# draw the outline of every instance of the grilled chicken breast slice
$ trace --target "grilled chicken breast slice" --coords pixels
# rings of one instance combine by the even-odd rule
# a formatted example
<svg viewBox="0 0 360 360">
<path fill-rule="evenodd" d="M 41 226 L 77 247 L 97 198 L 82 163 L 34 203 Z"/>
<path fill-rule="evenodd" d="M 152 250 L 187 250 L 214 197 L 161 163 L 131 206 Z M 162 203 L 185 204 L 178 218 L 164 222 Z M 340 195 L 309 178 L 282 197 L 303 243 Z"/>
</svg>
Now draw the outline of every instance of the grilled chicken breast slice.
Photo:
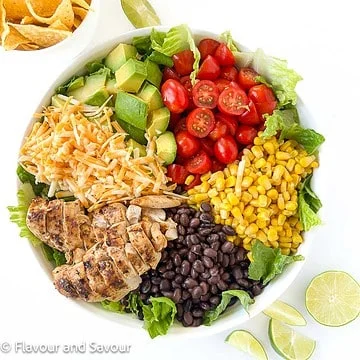
<svg viewBox="0 0 360 360">
<path fill-rule="evenodd" d="M 45 241 L 47 233 L 46 226 L 46 217 L 48 201 L 40 197 L 37 197 L 31 201 L 28 211 L 26 221 L 27 226 L 32 233 L 41 240 L 51 246 Z"/>
<path fill-rule="evenodd" d="M 131 243 L 126 243 L 125 246 L 125 250 L 126 256 L 131 263 L 138 274 L 142 274 L 149 270 L 150 268 L 149 264 L 145 263 L 140 256 L 137 251 L 132 245 Z"/>
<path fill-rule="evenodd" d="M 160 228 L 160 224 L 155 222 L 151 224 L 151 236 L 150 238 L 155 250 L 158 252 L 161 252 L 167 245 L 167 240 L 165 236 L 161 231 Z"/>
<path fill-rule="evenodd" d="M 83 209 L 79 200 L 68 202 L 63 202 L 63 228 L 64 236 L 63 236 L 66 247 L 70 250 L 73 250 L 79 248 L 83 248 L 84 243 L 81 237 L 80 230 L 79 215 L 84 214 Z"/>
<path fill-rule="evenodd" d="M 48 204 L 48 208 L 46 216 L 46 225 L 47 233 L 49 237 L 51 242 L 53 243 L 55 248 L 62 252 L 64 252 L 67 250 L 64 242 L 63 223 L 63 209 L 64 201 L 60 200 L 51 200 Z"/>
</svg>

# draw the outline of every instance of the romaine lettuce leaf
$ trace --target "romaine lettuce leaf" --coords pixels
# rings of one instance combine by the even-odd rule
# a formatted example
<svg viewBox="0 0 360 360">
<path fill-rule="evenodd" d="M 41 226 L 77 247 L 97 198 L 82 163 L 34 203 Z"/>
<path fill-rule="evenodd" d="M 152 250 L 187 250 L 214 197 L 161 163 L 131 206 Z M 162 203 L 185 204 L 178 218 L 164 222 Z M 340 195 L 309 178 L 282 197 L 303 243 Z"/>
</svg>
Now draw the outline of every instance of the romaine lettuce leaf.
<svg viewBox="0 0 360 360">
<path fill-rule="evenodd" d="M 309 175 L 304 181 L 301 185 L 299 193 L 298 204 L 298 212 L 300 220 L 304 230 L 307 231 L 313 227 L 321 224 L 321 221 L 317 213 L 322 206 L 321 201 L 311 188 L 310 182 L 311 182 L 312 175 Z"/>
<path fill-rule="evenodd" d="M 20 229 L 20 237 L 24 237 L 28 239 L 34 246 L 38 246 L 43 243 L 34 235 L 32 233 L 28 228 L 26 224 L 27 211 L 32 199 L 35 197 L 32 187 L 30 183 L 23 183 L 20 187 L 17 193 L 18 202 L 18 206 L 9 206 L 7 207 L 10 214 L 10 219 L 13 223 L 17 224 Z"/>
<path fill-rule="evenodd" d="M 125 307 L 119 302 L 115 302 L 107 300 L 105 300 L 101 302 L 102 307 L 108 311 L 119 313 L 124 313 L 125 311 Z"/>
<path fill-rule="evenodd" d="M 272 115 L 265 114 L 264 116 L 266 120 L 265 125 L 266 127 L 262 135 L 263 138 L 268 138 L 276 135 L 278 131 L 281 131 L 292 126 L 294 124 L 299 123 L 299 117 L 296 108 L 280 110 L 274 110 Z"/>
<path fill-rule="evenodd" d="M 263 284 L 267 284 L 271 280 L 277 275 L 282 273 L 286 265 L 296 261 L 304 260 L 304 256 L 298 255 L 294 256 L 282 255 L 280 248 L 273 249 L 266 246 L 260 241 L 256 240 L 255 244 L 253 245 L 251 250 L 252 254 L 253 260 L 250 265 L 248 273 L 250 279 L 257 280 L 262 280 Z"/>
<path fill-rule="evenodd" d="M 42 243 L 41 246 L 43 253 L 46 259 L 50 262 L 57 267 L 58 266 L 62 266 L 60 265 L 66 264 L 66 259 L 65 254 L 61 252 L 56 249 L 51 248 L 51 247 L 44 243 Z"/>
<path fill-rule="evenodd" d="M 147 305 L 143 305 L 142 309 L 143 311 L 145 325 L 144 323 L 145 328 L 148 332 L 151 338 L 154 338 L 159 335 L 165 335 L 170 327 L 173 323 L 177 311 L 175 303 L 170 299 L 166 297 L 161 297 L 153 298 L 153 296 L 150 300 L 151 304 Z"/>
<path fill-rule="evenodd" d="M 204 325 L 210 326 L 226 309 L 228 305 L 233 297 L 237 297 L 246 311 L 247 311 L 250 304 L 254 303 L 254 301 L 246 291 L 240 290 L 229 290 L 222 292 L 222 298 L 220 304 L 214 309 L 206 312 L 204 318 Z"/>
<path fill-rule="evenodd" d="M 163 66 L 171 67 L 174 65 L 173 61 L 171 57 L 163 54 L 157 51 L 153 51 L 148 57 L 148 59 L 160 65 L 165 65 Z"/>
<path fill-rule="evenodd" d="M 65 83 L 57 87 L 56 92 L 55 90 L 56 94 L 68 95 L 67 94 L 67 92 L 71 90 L 76 90 L 76 89 L 81 87 L 84 86 L 85 80 L 83 76 L 74 76 Z"/>
<path fill-rule="evenodd" d="M 86 64 L 86 68 L 89 74 L 92 74 L 100 70 L 101 69 L 106 68 L 105 64 L 102 63 L 102 60 L 95 60 L 97 61 L 90 62 Z M 74 90 L 76 89 L 72 89 L 70 90 Z"/>
<path fill-rule="evenodd" d="M 44 190 L 48 190 L 48 185 L 47 185 L 43 183 L 36 183 L 35 176 L 30 173 L 24 169 L 21 165 L 18 165 L 16 172 L 19 179 L 22 183 L 30 183 L 30 184 L 35 195 L 38 196 L 42 195 L 44 192 Z"/>
<path fill-rule="evenodd" d="M 150 52 L 151 50 L 151 40 L 150 36 L 137 36 L 132 39 L 132 43 L 136 48 L 139 54 L 144 55 Z"/>
<path fill-rule="evenodd" d="M 236 46 L 231 34 L 230 31 L 226 31 L 219 35 L 220 40 L 222 40 L 227 46 L 230 50 L 234 52 L 238 52 L 239 50 L 237 46 Z"/>
</svg>

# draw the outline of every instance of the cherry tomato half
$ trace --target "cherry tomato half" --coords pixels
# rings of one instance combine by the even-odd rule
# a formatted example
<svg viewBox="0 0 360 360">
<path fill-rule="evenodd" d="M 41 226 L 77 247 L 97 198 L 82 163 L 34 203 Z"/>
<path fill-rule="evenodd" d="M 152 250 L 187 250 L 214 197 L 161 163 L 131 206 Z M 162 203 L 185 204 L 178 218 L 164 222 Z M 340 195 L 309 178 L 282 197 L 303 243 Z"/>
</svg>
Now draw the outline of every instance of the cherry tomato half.
<svg viewBox="0 0 360 360">
<path fill-rule="evenodd" d="M 243 89 L 247 91 L 248 90 L 253 86 L 257 85 L 259 83 L 256 79 L 259 75 L 256 71 L 251 68 L 250 68 L 244 67 L 246 68 L 240 68 L 238 77 L 238 81 L 240 85 Z"/>
<path fill-rule="evenodd" d="M 209 55 L 213 55 L 217 48 L 220 44 L 219 42 L 213 39 L 209 39 L 205 38 L 207 39 L 202 39 L 198 45 L 198 48 L 200 52 L 201 56 L 201 60 L 203 60 Z"/>
<path fill-rule="evenodd" d="M 218 171 L 222 171 L 224 168 L 225 166 L 226 165 L 220 162 L 216 159 L 213 159 L 212 162 L 211 172 L 213 172 L 213 173 Z"/>
<path fill-rule="evenodd" d="M 210 157 L 204 151 L 200 151 L 196 156 L 190 159 L 186 162 L 185 167 L 187 171 L 193 174 L 203 174 L 209 171 L 210 171 L 212 163 Z"/>
<path fill-rule="evenodd" d="M 257 135 L 257 130 L 253 127 L 246 125 L 240 125 L 238 128 L 236 135 L 236 139 L 240 145 L 248 145 L 253 144 L 254 139 Z"/>
<path fill-rule="evenodd" d="M 180 80 L 180 78 L 179 76 L 174 69 L 169 67 L 165 67 L 163 71 L 162 80 L 164 82 L 169 79 Z"/>
<path fill-rule="evenodd" d="M 192 110 L 187 117 L 186 122 L 186 127 L 190 134 L 194 136 L 199 138 L 203 138 L 207 136 L 213 129 L 215 125 L 215 119 L 213 114 L 211 110 L 206 108 L 197 108 Z"/>
<path fill-rule="evenodd" d="M 201 80 L 214 80 L 218 78 L 220 74 L 220 67 L 217 61 L 213 56 L 209 55 L 205 58 L 205 59 L 201 65 L 198 73 L 197 78 Z"/>
<path fill-rule="evenodd" d="M 254 103 L 259 115 L 267 114 L 271 114 L 276 107 L 277 103 L 276 98 L 271 88 L 270 88 L 264 84 L 260 84 L 254 86 L 249 89 L 248 96 Z"/>
<path fill-rule="evenodd" d="M 179 131 L 175 136 L 176 141 L 177 145 L 177 154 L 182 157 L 187 158 L 188 158 L 194 155 L 198 152 L 200 148 L 200 144 L 199 139 L 193 136 L 187 131 Z"/>
<path fill-rule="evenodd" d="M 186 119 L 187 118 L 183 117 L 178 120 L 173 128 L 173 133 L 176 134 L 181 131 L 186 130 L 187 130 L 186 125 Z M 172 114 L 171 115 L 172 117 Z"/>
<path fill-rule="evenodd" d="M 179 184 L 184 184 L 187 177 L 189 173 L 188 172 L 185 168 L 184 166 L 176 164 L 172 164 L 167 167 L 167 175 L 170 179 L 171 177 L 172 182 Z"/>
<path fill-rule="evenodd" d="M 219 91 L 214 82 L 207 80 L 201 80 L 193 87 L 192 92 L 193 101 L 196 106 L 201 107 L 213 109 L 217 106 L 217 102 L 219 95 Z"/>
<path fill-rule="evenodd" d="M 211 158 L 214 154 L 214 144 L 211 140 L 211 139 L 207 137 L 205 138 L 200 139 L 201 147 Z"/>
<path fill-rule="evenodd" d="M 224 90 L 230 86 L 230 81 L 226 79 L 222 78 L 215 80 L 215 83 L 218 88 L 220 93 Z"/>
<path fill-rule="evenodd" d="M 188 93 L 184 86 L 178 81 L 173 79 L 167 79 L 163 84 L 161 88 L 161 93 L 163 100 L 164 104 L 171 112 L 176 113 L 180 113 L 187 109 L 189 104 Z"/>
<path fill-rule="evenodd" d="M 218 107 L 221 112 L 232 115 L 240 115 L 246 111 L 249 100 L 246 94 L 243 90 L 238 87 L 231 86 L 226 89 L 220 94 L 218 102 Z"/>
<path fill-rule="evenodd" d="M 218 121 L 216 121 L 214 129 L 210 132 L 208 136 L 212 141 L 216 141 L 227 134 L 228 134 L 228 128 L 225 122 L 224 122 L 220 120 Z"/>
<path fill-rule="evenodd" d="M 173 59 L 175 69 L 178 74 L 183 76 L 185 75 L 189 75 L 193 70 L 193 64 L 195 60 L 194 59 L 193 52 L 190 50 L 185 50 L 172 56 L 172 61 Z"/>
<path fill-rule="evenodd" d="M 238 73 L 237 69 L 233 66 L 224 66 L 226 67 L 222 67 L 221 70 L 220 77 L 226 79 L 230 81 L 236 81 L 238 77 Z"/>
<path fill-rule="evenodd" d="M 230 136 L 235 136 L 238 124 L 235 116 L 222 113 L 218 113 L 215 115 L 215 119 L 218 120 L 219 120 L 226 124 L 228 134 L 232 135 Z"/>
<path fill-rule="evenodd" d="M 217 48 L 214 54 L 214 56 L 220 65 L 225 66 L 231 66 L 235 64 L 235 60 L 234 56 L 232 52 L 227 46 L 226 44 L 222 43 L 217 47 Z"/>
<path fill-rule="evenodd" d="M 238 148 L 236 143 L 233 137 L 229 135 L 226 135 L 218 140 L 215 144 L 214 149 L 214 153 L 216 157 L 221 163 L 225 164 L 229 164 L 233 162 L 237 159 L 238 153 Z"/>
<path fill-rule="evenodd" d="M 261 121 L 256 109 L 256 108 L 253 102 L 250 99 L 248 106 L 249 106 L 249 110 L 247 110 L 242 114 L 239 117 L 239 122 L 242 124 L 252 126 L 256 126 L 261 123 Z"/>
</svg>

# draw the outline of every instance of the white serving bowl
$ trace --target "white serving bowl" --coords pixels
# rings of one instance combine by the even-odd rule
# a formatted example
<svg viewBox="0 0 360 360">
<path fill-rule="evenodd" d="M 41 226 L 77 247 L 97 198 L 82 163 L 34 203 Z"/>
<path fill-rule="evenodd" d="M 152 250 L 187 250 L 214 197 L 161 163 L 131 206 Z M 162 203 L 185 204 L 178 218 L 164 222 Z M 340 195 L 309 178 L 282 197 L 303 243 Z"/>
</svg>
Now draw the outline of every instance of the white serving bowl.
<svg viewBox="0 0 360 360">
<path fill-rule="evenodd" d="M 255 298 L 255 303 L 249 307 L 249 314 L 238 304 L 231 307 L 217 320 L 210 326 L 202 326 L 195 328 L 186 328 L 176 323 L 170 330 L 167 337 L 199 337 L 206 336 L 220 332 L 241 324 L 255 316 L 279 298 L 294 280 L 304 265 L 304 261 L 299 261 L 289 265 L 283 273 L 275 279 L 264 289 L 263 293 Z M 36 109 L 36 112 L 41 112 L 43 106 L 48 105 L 53 94 L 58 86 L 66 81 L 75 74 L 81 74 L 85 69 L 84 67 L 86 63 L 103 57 L 119 43 L 131 43 L 133 36 L 141 36 L 149 34 L 150 28 L 144 28 L 125 33 L 114 38 L 92 49 L 89 49 L 80 54 L 69 68 L 61 74 L 55 82 L 49 86 L 49 89 Z M 100 316 L 107 321 L 112 321 L 130 330 L 139 331 L 146 331 L 142 328 L 143 322 L 130 315 L 123 315 L 109 312 L 96 305 L 87 303 L 80 301 L 69 300 L 89 310 L 89 316 L 95 315 Z M 40 251 L 32 247 L 34 253 L 52 282 L 51 269 L 50 264 L 46 261 Z M 306 257 L 309 251 L 314 233 L 306 234 L 306 242 L 300 246 L 298 253 Z M 217 35 L 206 31 L 193 29 L 192 31 L 196 40 L 206 37 L 217 39 Z M 299 103 L 300 113 L 306 113 L 301 102 Z M 159 30 L 167 31 L 169 27 L 158 27 Z M 49 284 L 49 291 L 56 291 L 50 283 Z M 29 132 L 33 122 L 31 122 L 25 134 Z M 238 46 L 244 50 L 247 50 L 244 47 Z"/>
</svg>

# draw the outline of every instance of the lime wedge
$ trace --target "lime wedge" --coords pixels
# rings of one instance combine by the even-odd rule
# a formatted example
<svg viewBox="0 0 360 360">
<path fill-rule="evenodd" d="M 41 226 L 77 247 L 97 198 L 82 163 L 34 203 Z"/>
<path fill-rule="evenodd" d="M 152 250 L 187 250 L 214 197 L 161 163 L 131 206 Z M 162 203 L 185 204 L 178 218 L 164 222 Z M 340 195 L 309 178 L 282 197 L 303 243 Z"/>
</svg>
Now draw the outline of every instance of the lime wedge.
<svg viewBox="0 0 360 360">
<path fill-rule="evenodd" d="M 329 271 L 320 274 L 313 279 L 306 290 L 306 306 L 308 311 L 316 321 L 324 325 L 336 327 L 344 325 L 352 321 L 359 316 L 360 308 L 360 286 L 349 274 L 339 271 Z"/>
<path fill-rule="evenodd" d="M 314 350 L 316 345 L 315 341 L 296 332 L 293 329 L 279 321 L 271 318 L 269 325 L 269 335 L 271 344 L 276 352 L 280 355 L 286 359 L 291 360 L 305 360 L 310 358 Z"/>
<path fill-rule="evenodd" d="M 250 333 L 244 330 L 234 330 L 225 340 L 225 342 L 246 353 L 252 356 L 256 359 L 261 360 L 267 360 L 268 358 L 266 353 L 263 347 L 259 341 Z"/>
<path fill-rule="evenodd" d="M 121 0 L 121 4 L 124 12 L 128 19 L 133 25 L 136 28 L 142 28 L 144 27 L 160 25 L 160 20 L 156 13 L 154 9 L 147 0 Z"/>
<path fill-rule="evenodd" d="M 273 319 L 281 321 L 289 325 L 302 326 L 306 325 L 306 321 L 302 314 L 293 307 L 281 301 L 277 300 L 273 304 L 263 311 L 263 313 Z"/>
</svg>

